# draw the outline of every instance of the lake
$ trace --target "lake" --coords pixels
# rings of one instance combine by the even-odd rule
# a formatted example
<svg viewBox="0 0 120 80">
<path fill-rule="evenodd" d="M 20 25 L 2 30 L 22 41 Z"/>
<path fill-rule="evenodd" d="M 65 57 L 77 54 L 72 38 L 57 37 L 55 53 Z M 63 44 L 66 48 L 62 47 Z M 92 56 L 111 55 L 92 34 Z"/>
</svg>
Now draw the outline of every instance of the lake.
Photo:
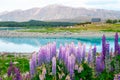
<svg viewBox="0 0 120 80">
<path fill-rule="evenodd" d="M 79 42 L 83 43 L 81 44 L 86 44 L 87 50 L 87 52 L 89 48 L 92 44 L 92 46 L 96 45 L 97 47 L 97 52 L 101 52 L 101 46 L 102 48 L 101 44 L 102 46 L 101 42 L 101 38 L 97 37 L 99 38 L 96 37 L 88 38 L 83 37 L 79 38 L 63 38 L 65 37 L 61 38 L 31 38 L 33 37 L 29 38 L 31 37 L 26 38 L 28 37 L 23 38 L 25 37 L 20 38 L 12 37 L 14 38 L 8 37 L 1 37 L 0 40 L 0 52 L 29 52 L 38 51 L 40 47 L 41 46 L 46 44 L 50 42 L 54 42 L 54 40 L 57 44 L 57 48 L 59 48 L 59 45 L 62 44 L 74 42 L 76 44 Z M 110 48 L 113 48 L 114 50 L 114 38 L 107 38 L 107 40 L 110 44 Z"/>
<path fill-rule="evenodd" d="M 0 27 L 0 30 L 16 30 L 25 29 L 23 27 Z"/>
</svg>

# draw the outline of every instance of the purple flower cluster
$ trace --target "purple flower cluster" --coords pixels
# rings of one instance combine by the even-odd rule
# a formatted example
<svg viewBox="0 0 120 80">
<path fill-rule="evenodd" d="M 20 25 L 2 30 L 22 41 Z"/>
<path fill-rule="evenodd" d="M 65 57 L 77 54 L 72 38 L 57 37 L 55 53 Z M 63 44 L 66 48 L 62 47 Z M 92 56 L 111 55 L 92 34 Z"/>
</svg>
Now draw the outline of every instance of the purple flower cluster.
<svg viewBox="0 0 120 80">
<path fill-rule="evenodd" d="M 18 68 L 14 66 L 12 62 L 10 62 L 10 66 L 9 66 L 7 74 L 8 74 L 8 77 L 12 76 L 10 75 L 14 76 L 13 79 L 14 80 L 22 80 L 22 77 L 20 72 Z"/>
<path fill-rule="evenodd" d="M 87 53 L 86 50 L 86 46 L 84 43 L 83 45 L 80 43 L 79 42 L 77 46 L 74 45 L 74 43 L 70 43 L 72 44 L 67 44 L 64 46 L 60 45 L 59 52 L 59 57 L 58 55 L 59 60 L 62 60 L 67 68 L 68 72 L 69 71 L 71 79 L 73 77 L 74 73 L 75 66 L 76 62 L 79 64 L 81 64 L 82 61 L 88 61 L 86 62 L 91 63 L 92 59 L 92 48 L 91 46 L 88 53 L 88 57 L 86 54 Z M 96 50 L 95 51 L 96 53 Z"/>
<path fill-rule="evenodd" d="M 55 55 L 56 57 L 56 43 L 54 42 L 52 43 L 50 43 L 46 45 L 41 47 L 38 53 L 36 53 L 36 52 L 32 54 L 32 58 L 30 60 L 30 72 L 31 78 L 34 77 L 36 71 L 35 71 L 37 66 L 41 66 L 42 64 L 51 63 L 49 62 L 53 60 L 52 59 Z M 56 63 L 54 60 L 54 67 L 55 67 L 55 63 Z M 56 68 L 54 68 L 54 69 L 55 69 Z"/>
<path fill-rule="evenodd" d="M 12 80 L 22 80 L 22 77 L 18 68 L 15 68 L 14 70 L 16 77 Z"/>
<path fill-rule="evenodd" d="M 91 46 L 88 53 L 88 56 L 87 61 L 89 65 L 92 61 L 92 48 Z"/>
<path fill-rule="evenodd" d="M 109 47 L 110 47 L 109 43 L 106 42 L 106 38 L 105 35 L 103 35 L 102 40 L 102 54 L 99 55 L 101 56 L 97 56 L 96 61 L 96 66 L 95 64 L 96 70 L 98 73 L 103 71 L 104 70 L 106 65 L 104 64 L 108 64 L 106 62 L 109 58 L 110 52 L 109 51 Z M 106 60 L 106 61 L 105 62 L 105 60 Z M 95 62 L 94 61 L 94 63 L 95 63 Z"/>
<path fill-rule="evenodd" d="M 104 70 L 105 66 L 103 61 L 102 60 L 101 56 L 98 56 L 96 59 L 96 71 L 98 72 L 102 72 Z"/>
<path fill-rule="evenodd" d="M 74 74 L 75 61 L 75 57 L 72 53 L 68 58 L 68 62 L 67 67 L 71 77 L 71 79 Z"/>
<path fill-rule="evenodd" d="M 35 70 L 37 66 L 37 60 L 36 53 L 35 51 L 32 55 L 32 58 L 30 60 L 30 64 L 29 62 L 30 67 L 30 71 L 31 77 L 35 75 Z"/>
<path fill-rule="evenodd" d="M 81 61 L 85 60 L 86 56 L 86 46 L 84 43 L 83 45 L 80 43 L 78 43 L 78 46 L 75 46 L 74 43 L 70 43 L 72 44 L 67 44 L 64 46 L 60 45 L 59 52 L 59 57 L 58 55 L 59 59 L 59 60 L 63 60 L 67 66 L 68 62 L 68 57 L 72 54 L 75 56 L 77 63 L 81 63 Z M 91 56 L 93 55 L 90 54 L 89 57 L 91 61 Z M 90 52 L 91 53 L 91 49 Z"/>
<path fill-rule="evenodd" d="M 110 47 L 109 43 L 106 42 L 106 38 L 105 35 L 103 35 L 102 40 L 102 60 L 104 61 L 105 60 L 105 56 L 109 56 L 110 54 Z"/>
<path fill-rule="evenodd" d="M 105 35 L 103 35 L 102 40 L 102 60 L 106 59 L 105 58 L 106 50 L 106 39 Z"/>
<path fill-rule="evenodd" d="M 116 33 L 115 36 L 115 49 L 114 47 L 115 51 L 115 53 L 114 51 L 115 55 L 120 54 L 120 45 L 118 43 L 118 33 Z"/>
<path fill-rule="evenodd" d="M 88 55 L 87 57 L 86 52 L 86 46 L 84 43 L 83 45 L 80 43 L 78 43 L 78 46 L 74 46 L 76 45 L 72 42 L 71 44 L 65 44 L 65 46 L 60 45 L 60 47 L 58 51 L 58 53 L 57 55 L 56 44 L 54 41 L 54 43 L 50 43 L 46 45 L 41 47 L 37 55 L 36 53 L 32 54 L 32 58 L 30 60 L 30 71 L 31 77 L 33 77 L 35 73 L 35 70 L 37 66 L 41 66 L 42 64 L 46 64 L 52 62 L 52 74 L 55 75 L 56 73 L 56 58 L 58 58 L 58 60 L 63 61 L 67 69 L 70 74 L 71 78 L 74 74 L 74 69 L 76 62 L 79 64 L 81 64 L 81 61 L 88 61 L 89 64 L 92 60 L 92 48 L 90 48 Z"/>
<path fill-rule="evenodd" d="M 14 69 L 13 63 L 11 62 L 10 61 L 10 66 L 9 66 L 7 74 L 9 78 L 13 72 L 12 72 Z"/>
<path fill-rule="evenodd" d="M 106 42 L 106 39 L 105 35 L 103 35 L 102 40 L 102 53 L 98 58 L 97 56 L 96 63 L 96 70 L 99 72 L 103 71 L 105 66 L 106 68 L 110 66 L 108 65 L 110 65 L 108 61 L 110 61 L 110 56 L 112 56 L 112 53 L 110 51 L 110 44 Z M 114 47 L 115 51 L 114 49 L 115 56 L 116 55 L 120 53 L 120 47 L 118 43 L 118 33 L 116 33 L 115 36 L 115 49 Z"/>
<path fill-rule="evenodd" d="M 50 43 L 46 45 L 41 47 L 37 55 L 38 57 L 38 63 L 39 67 L 42 63 L 49 63 L 52 59 L 52 57 L 56 56 L 56 43 L 54 42 L 55 43 Z"/>
</svg>

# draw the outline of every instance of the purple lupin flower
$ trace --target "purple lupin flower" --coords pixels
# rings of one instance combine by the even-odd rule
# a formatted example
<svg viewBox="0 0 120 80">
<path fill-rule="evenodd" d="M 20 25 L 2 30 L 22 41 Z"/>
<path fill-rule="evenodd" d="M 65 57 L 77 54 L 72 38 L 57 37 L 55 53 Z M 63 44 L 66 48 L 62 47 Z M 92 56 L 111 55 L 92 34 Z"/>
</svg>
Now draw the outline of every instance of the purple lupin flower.
<svg viewBox="0 0 120 80">
<path fill-rule="evenodd" d="M 70 66 L 69 64 L 70 68 L 69 66 L 70 75 L 71 79 L 72 79 L 74 72 L 75 61 L 75 57 L 72 53 L 71 55 L 71 59 L 70 57 L 71 61 L 70 59 Z"/>
<path fill-rule="evenodd" d="M 31 78 L 34 76 L 35 72 L 35 67 L 34 67 L 32 59 L 31 58 L 29 63 L 30 67 L 30 74 Z"/>
<path fill-rule="evenodd" d="M 37 63 L 36 59 L 37 61 L 36 57 L 36 53 L 35 51 L 32 55 L 32 58 L 31 58 L 29 63 L 30 67 L 30 73 L 31 77 L 33 77 L 35 73 L 35 68 L 37 67 Z"/>
<path fill-rule="evenodd" d="M 14 71 L 16 75 L 14 80 L 22 80 L 22 77 L 18 68 L 17 69 L 15 66 Z"/>
<path fill-rule="evenodd" d="M 70 54 L 72 54 L 76 55 L 76 49 L 74 44 L 73 41 L 70 45 Z"/>
<path fill-rule="evenodd" d="M 37 65 L 37 56 L 35 51 L 32 56 L 33 64 L 35 68 Z"/>
<path fill-rule="evenodd" d="M 38 54 L 38 65 L 42 65 L 40 64 L 47 62 L 47 56 L 46 58 L 47 52 L 47 47 L 46 46 L 42 46 L 39 51 Z"/>
<path fill-rule="evenodd" d="M 88 53 L 88 59 L 87 57 L 88 65 L 92 60 L 92 51 L 91 46 Z"/>
<path fill-rule="evenodd" d="M 51 58 L 55 56 L 56 56 L 56 44 L 57 43 L 53 42 L 50 47 L 51 51 Z"/>
<path fill-rule="evenodd" d="M 2 80 L 2 78 L 0 78 L 0 80 Z"/>
<path fill-rule="evenodd" d="M 15 76 L 13 80 L 22 80 L 22 77 L 18 68 L 15 67 L 11 61 L 10 64 L 10 65 L 8 69 L 8 74 L 7 72 L 9 78 L 11 75 L 11 74 Z"/>
<path fill-rule="evenodd" d="M 118 53 L 119 48 L 118 39 L 118 33 L 116 33 L 115 36 L 115 55 L 119 54 Z"/>
<path fill-rule="evenodd" d="M 100 56 L 99 55 L 96 59 L 96 71 L 99 73 L 103 71 L 105 66 L 103 61 L 102 61 Z"/>
<path fill-rule="evenodd" d="M 109 45 L 110 46 L 108 42 L 106 45 L 106 56 L 110 56 L 110 52 L 109 47 L 110 49 Z"/>
<path fill-rule="evenodd" d="M 59 52 L 59 56 L 58 56 L 60 61 L 61 58 L 62 60 L 62 53 L 61 55 L 62 51 L 62 46 L 63 48 L 62 44 L 60 44 Z"/>
<path fill-rule="evenodd" d="M 52 74 L 55 75 L 56 75 L 56 57 L 53 57 L 52 60 Z"/>
<path fill-rule="evenodd" d="M 110 66 L 111 61 L 110 56 L 110 48 L 109 50 L 110 46 L 108 42 L 106 45 L 106 51 L 105 62 L 104 61 L 105 65 L 106 71 L 109 72 L 111 68 L 111 64 Z"/>
<path fill-rule="evenodd" d="M 14 63 L 10 62 L 10 65 L 7 72 L 8 77 L 10 77 L 13 71 L 13 64 Z"/>
<path fill-rule="evenodd" d="M 71 61 L 71 56 L 68 56 L 68 59 L 67 70 L 70 71 L 70 67 Z"/>
<path fill-rule="evenodd" d="M 45 47 L 46 51 L 46 62 L 50 63 L 49 62 L 51 61 L 50 58 L 51 55 L 49 45 L 48 43 Z"/>
<path fill-rule="evenodd" d="M 85 60 L 86 50 L 86 46 L 87 45 L 83 44 L 82 53 L 82 60 L 84 61 Z"/>
<path fill-rule="evenodd" d="M 102 60 L 106 59 L 105 58 L 106 50 L 106 39 L 105 35 L 103 35 L 102 40 Z"/>
<path fill-rule="evenodd" d="M 47 50 L 45 45 L 43 48 L 42 54 L 43 56 L 43 62 L 46 63 L 47 63 Z"/>
<path fill-rule="evenodd" d="M 62 51 L 61 56 L 62 54 L 62 60 L 65 61 L 65 57 L 66 49 L 65 47 L 62 47 Z"/>
<path fill-rule="evenodd" d="M 92 57 L 93 61 L 92 61 L 94 65 L 94 70 L 96 66 L 96 52 L 97 50 L 95 45 L 93 49 L 92 50 L 92 54 L 93 52 Z"/>
<path fill-rule="evenodd" d="M 97 52 L 96 44 L 93 49 L 93 55 L 97 56 L 96 55 L 96 51 Z"/>
<path fill-rule="evenodd" d="M 80 65 L 82 59 L 80 58 L 82 58 L 81 55 L 82 51 L 81 53 L 82 49 L 82 48 L 81 44 L 78 43 L 77 54 L 76 59 L 77 57 L 77 61 Z"/>
<path fill-rule="evenodd" d="M 37 58 L 38 62 L 38 66 L 40 66 L 41 65 L 43 60 L 42 61 L 43 56 L 42 58 L 41 47 L 40 49 L 37 55 L 38 55 Z"/>
<path fill-rule="evenodd" d="M 120 54 L 120 45 L 118 43 L 118 48 L 119 46 L 118 51 L 119 56 Z"/>
<path fill-rule="evenodd" d="M 65 60 L 64 61 L 67 66 L 68 62 L 68 56 L 70 55 L 69 48 L 67 48 L 66 51 L 65 55 L 63 56 L 65 56 Z"/>
<path fill-rule="evenodd" d="M 120 80 L 120 74 L 118 74 L 118 80 Z"/>
</svg>

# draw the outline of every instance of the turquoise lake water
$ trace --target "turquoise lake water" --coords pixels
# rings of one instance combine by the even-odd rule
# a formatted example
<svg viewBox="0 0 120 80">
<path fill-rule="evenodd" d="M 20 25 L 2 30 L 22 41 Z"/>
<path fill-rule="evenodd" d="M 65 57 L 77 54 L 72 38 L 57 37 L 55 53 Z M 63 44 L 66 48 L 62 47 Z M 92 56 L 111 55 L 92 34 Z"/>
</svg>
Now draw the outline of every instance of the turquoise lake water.
<svg viewBox="0 0 120 80">
<path fill-rule="evenodd" d="M 59 48 L 59 45 L 62 44 L 74 42 L 77 46 L 78 41 L 79 42 L 83 43 L 81 44 L 86 44 L 87 51 L 92 44 L 92 46 L 96 45 L 97 47 L 97 52 L 101 52 L 102 45 L 101 42 L 101 38 L 94 37 L 90 38 L 81 37 L 79 38 L 15 38 L 1 37 L 0 40 L 0 52 L 29 52 L 38 51 L 40 47 L 41 46 L 46 44 L 50 42 L 54 42 L 54 40 L 57 44 L 57 48 Z M 114 39 L 113 37 L 111 38 L 107 38 L 107 40 L 110 44 L 110 48 L 113 48 L 114 50 Z"/>
</svg>

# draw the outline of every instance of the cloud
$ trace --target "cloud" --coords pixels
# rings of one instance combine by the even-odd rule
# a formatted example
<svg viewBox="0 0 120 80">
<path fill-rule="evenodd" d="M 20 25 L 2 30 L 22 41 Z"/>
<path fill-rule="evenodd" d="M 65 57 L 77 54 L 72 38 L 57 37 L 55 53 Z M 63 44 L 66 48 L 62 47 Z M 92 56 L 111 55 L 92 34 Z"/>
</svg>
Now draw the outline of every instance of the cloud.
<svg viewBox="0 0 120 80">
<path fill-rule="evenodd" d="M 86 0 L 86 4 L 89 5 L 102 5 L 111 4 L 115 4 L 119 2 L 119 0 Z"/>
<path fill-rule="evenodd" d="M 120 0 L 86 0 L 86 5 L 88 5 L 90 9 L 91 8 L 98 8 L 102 9 L 115 10 L 120 10 L 119 4 L 120 6 Z"/>
</svg>

